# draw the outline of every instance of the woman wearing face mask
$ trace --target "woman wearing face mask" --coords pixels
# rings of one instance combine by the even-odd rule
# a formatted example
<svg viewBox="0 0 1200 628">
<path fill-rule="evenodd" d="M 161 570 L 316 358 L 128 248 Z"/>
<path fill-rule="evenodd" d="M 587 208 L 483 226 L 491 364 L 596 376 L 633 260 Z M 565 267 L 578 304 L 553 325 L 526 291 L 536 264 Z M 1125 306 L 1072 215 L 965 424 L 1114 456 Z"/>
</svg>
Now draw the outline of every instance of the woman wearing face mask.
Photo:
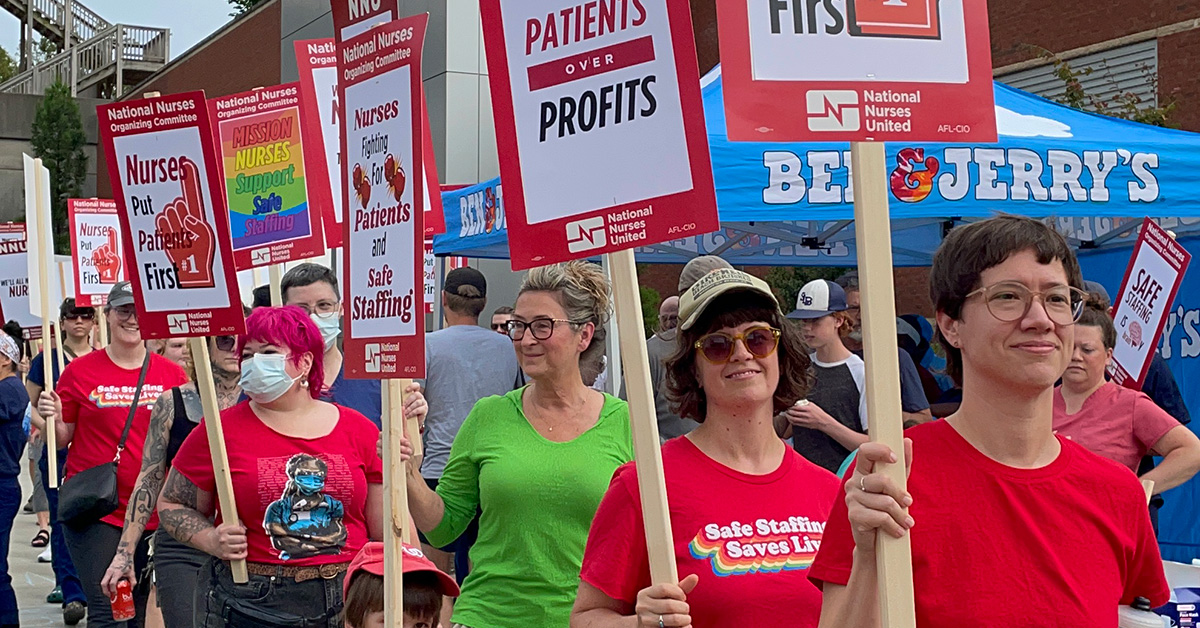
<svg viewBox="0 0 1200 628">
<path fill-rule="evenodd" d="M 87 596 L 88 626 L 118 626 L 126 623 L 113 621 L 109 596 L 100 585 L 119 548 L 132 558 L 133 573 L 139 574 L 146 568 L 150 534 L 158 528 L 158 520 L 148 515 L 143 533 L 127 538 L 120 548 L 127 506 L 136 509 L 146 505 L 130 504 L 141 465 L 152 409 L 162 393 L 187 382 L 185 371 L 169 360 L 147 351 L 140 332 L 134 298 L 129 282 L 120 282 L 111 290 L 105 308 L 111 343 L 105 348 L 71 360 L 62 374 L 55 392 L 41 392 L 37 409 L 44 418 L 54 414 L 59 447 L 70 446 L 64 485 L 69 485 L 75 473 L 114 461 L 134 396 L 144 362 L 147 369 L 124 448 L 120 454 L 117 472 L 119 506 L 114 512 L 95 522 L 68 522 L 64 530 L 70 554 Z M 140 580 L 133 588 L 137 625 L 142 625 L 150 583 Z"/>
<path fill-rule="evenodd" d="M 475 404 L 456 436 L 442 477 L 434 493 L 419 474 L 420 462 L 408 465 L 408 495 L 411 515 L 433 545 L 442 546 L 458 538 L 481 508 L 478 537 L 469 554 L 473 565 L 453 611 L 454 625 L 466 628 L 526 628 L 532 626 L 567 626 L 576 589 L 588 528 L 615 468 L 632 459 L 628 406 L 623 401 L 585 386 L 580 371 L 580 356 L 594 341 L 594 333 L 609 317 L 610 290 L 601 270 L 593 264 L 573 262 L 532 269 L 522 284 L 508 328 L 520 365 L 532 383 L 502 396 L 487 397 Z M 403 444 L 400 456 L 405 460 L 412 451 Z"/>
<path fill-rule="evenodd" d="M 6 335 L 0 334 L 0 626 L 19 626 L 20 621 L 17 600 L 9 572 L 8 557 L 11 532 L 14 520 L 21 506 L 21 490 L 19 479 L 25 442 L 23 423 L 28 397 L 21 394 L 25 390 L 18 371 L 21 355 L 21 351 L 16 342 Z"/>
<path fill-rule="evenodd" d="M 136 584 L 139 574 L 134 569 L 132 550 L 154 512 L 167 473 L 184 440 L 203 418 L 203 410 L 192 372 L 191 383 L 175 388 L 160 397 L 154 405 L 150 418 L 149 433 L 145 443 L 141 469 L 126 516 L 118 549 L 100 585 L 111 597 L 119 580 L 127 579 Z M 192 626 L 194 593 L 198 586 L 199 571 L 207 555 L 178 541 L 162 528 L 154 534 L 154 566 L 158 600 L 166 628 L 186 628 Z M 238 384 L 240 365 L 236 336 L 220 336 L 207 339 L 212 370 L 219 408 L 224 410 L 234 405 L 242 390 Z"/>
<path fill-rule="evenodd" d="M 201 569 L 195 602 L 195 626 L 214 627 L 252 622 L 260 626 L 338 626 L 337 617 L 342 605 L 342 580 L 351 559 L 368 540 L 382 538 L 382 464 L 374 449 L 379 430 L 357 411 L 321 401 L 324 345 L 316 326 L 301 308 L 288 306 L 255 310 L 248 318 L 246 335 L 240 339 L 241 370 L 240 385 L 249 399 L 221 413 L 224 432 L 238 437 L 225 440 L 239 521 L 212 520 L 215 503 L 215 481 L 206 432 L 202 424 L 190 434 L 177 454 L 158 503 L 163 525 L 177 540 L 212 555 Z M 234 585 L 227 560 L 247 559 L 251 581 Z"/>
<path fill-rule="evenodd" d="M 1200 470 L 1200 439 L 1152 401 L 1146 394 L 1119 385 L 1105 379 L 1105 371 L 1115 345 L 1116 333 L 1112 320 L 1103 307 L 1096 305 L 1097 296 L 1092 296 L 1075 327 L 1075 345 L 1071 360 L 1054 395 L 1054 430 L 1093 452 L 1122 464 L 1136 473 L 1141 458 L 1149 452 L 1163 457 L 1162 462 L 1140 478 L 1155 482 L 1155 491 L 1160 493 L 1185 483 Z"/>
</svg>

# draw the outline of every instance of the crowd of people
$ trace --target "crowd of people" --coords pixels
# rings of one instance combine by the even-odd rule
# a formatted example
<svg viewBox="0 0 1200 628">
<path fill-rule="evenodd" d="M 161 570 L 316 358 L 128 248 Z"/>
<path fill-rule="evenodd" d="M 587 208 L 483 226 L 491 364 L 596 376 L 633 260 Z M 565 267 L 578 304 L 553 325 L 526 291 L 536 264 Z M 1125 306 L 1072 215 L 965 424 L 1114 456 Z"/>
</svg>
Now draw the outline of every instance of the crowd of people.
<svg viewBox="0 0 1200 628">
<path fill-rule="evenodd" d="M 910 536 L 919 626 L 1031 626 L 1031 617 L 1069 617 L 1083 625 L 1115 625 L 1116 608 L 1140 596 L 1161 605 L 1168 593 L 1140 476 L 1162 492 L 1186 482 L 1200 470 L 1200 447 L 1169 371 L 1159 370 L 1144 394 L 1106 380 L 1115 337 L 1107 294 L 1084 282 L 1074 254 L 1060 234 L 1035 219 L 1002 216 L 953 229 L 939 248 L 929 277 L 934 320 L 907 314 L 896 321 L 909 484 L 899 488 L 878 468 L 897 453 L 869 439 L 858 277 L 854 272 L 805 284 L 789 308 L 765 282 L 709 255 L 695 258 L 682 269 L 677 293 L 661 302 L 658 330 L 647 342 L 655 417 L 633 417 L 625 400 L 600 390 L 622 370 L 604 359 L 612 291 L 599 267 L 581 261 L 530 270 L 513 304 L 496 308 L 486 322 L 488 282 L 478 270 L 460 267 L 447 273 L 440 293 L 446 325 L 426 336 L 426 377 L 406 389 L 402 413 L 422 426 L 401 438 L 409 512 L 421 541 L 402 550 L 404 624 L 415 628 L 833 626 L 878 626 L 876 538 Z M 44 439 L 32 441 L 45 515 L 34 543 L 49 546 L 57 586 L 47 600 L 62 604 L 64 623 L 115 627 L 112 602 L 129 589 L 139 627 L 159 613 L 164 626 L 376 626 L 383 622 L 384 465 L 380 455 L 381 391 L 379 381 L 346 379 L 340 344 L 342 302 L 335 272 L 306 262 L 282 277 L 283 306 L 247 308 L 245 335 L 206 338 L 237 514 L 222 512 L 193 357 L 182 340 L 145 341 L 129 283 L 115 285 L 102 311 L 61 304 L 62 346 L 34 355 L 23 338 L 0 334 L 0 538 L 7 549 L 29 437 L 55 427 L 62 486 L 50 489 Z M 657 420 L 678 582 L 652 582 L 631 430 L 632 420 Z M 20 623 L 7 563 L 0 559 L 0 628 Z M 82 488 L 106 472 L 114 490 L 110 509 Z M 232 561 L 246 561 L 249 582 L 235 583 Z M 97 321 L 110 330 L 107 346 L 94 345 Z M 45 385 L 43 360 L 52 361 L 53 391 Z"/>
</svg>

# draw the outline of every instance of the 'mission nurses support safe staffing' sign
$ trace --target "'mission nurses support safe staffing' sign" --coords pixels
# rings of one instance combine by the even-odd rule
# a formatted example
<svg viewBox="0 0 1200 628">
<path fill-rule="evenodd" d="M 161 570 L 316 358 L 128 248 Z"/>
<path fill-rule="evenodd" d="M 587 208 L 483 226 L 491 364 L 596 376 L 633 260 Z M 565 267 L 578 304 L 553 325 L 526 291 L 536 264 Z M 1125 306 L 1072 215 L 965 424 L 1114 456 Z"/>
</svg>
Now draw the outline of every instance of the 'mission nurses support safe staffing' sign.
<svg viewBox="0 0 1200 628">
<path fill-rule="evenodd" d="M 344 223 L 343 246 L 346 282 L 344 351 L 347 377 L 365 379 L 419 378 L 424 376 L 423 249 L 422 215 L 424 178 L 403 173 L 422 173 L 422 136 L 420 56 L 428 15 L 421 15 L 387 23 L 338 45 L 338 60 L 343 192 L 343 206 L 348 208 Z"/>
<path fill-rule="evenodd" d="M 1190 261 L 1191 254 L 1150 218 L 1145 218 L 1143 225 L 1114 306 L 1113 315 L 1117 336 L 1110 371 L 1115 382 L 1140 391 L 1169 313 Z"/>
<path fill-rule="evenodd" d="M 745 3 L 733 0 L 717 4 L 728 138 L 734 141 L 877 141 L 912 140 L 948 142 L 996 141 L 987 14 L 985 0 L 757 0 Z"/>
<path fill-rule="evenodd" d="M 499 150 L 505 157 L 500 166 L 507 193 L 512 266 L 514 270 L 710 232 L 719 228 L 688 3 L 665 0 L 605 0 L 586 2 L 564 0 L 482 0 L 481 6 Z"/>
<path fill-rule="evenodd" d="M 108 294 L 115 283 L 126 279 L 126 268 L 122 260 L 122 249 L 118 208 L 115 202 L 105 199 L 68 199 L 68 221 L 71 231 L 71 245 L 72 259 L 77 279 L 75 295 L 77 305 L 81 307 L 100 307 L 106 303 Z"/>
<path fill-rule="evenodd" d="M 125 245 L 124 260 L 135 292 L 142 335 L 147 338 L 184 337 L 237 334 L 245 329 L 232 255 L 229 224 L 212 133 L 202 90 L 161 97 L 98 106 L 99 124 Z"/>
<path fill-rule="evenodd" d="M 306 189 L 307 173 L 306 147 L 301 138 L 300 96 L 299 83 L 292 83 L 209 100 L 210 117 L 218 127 L 220 156 L 224 173 L 235 265 L 240 270 L 313 257 L 324 252 L 320 219 L 315 206 L 309 203 Z"/>
</svg>

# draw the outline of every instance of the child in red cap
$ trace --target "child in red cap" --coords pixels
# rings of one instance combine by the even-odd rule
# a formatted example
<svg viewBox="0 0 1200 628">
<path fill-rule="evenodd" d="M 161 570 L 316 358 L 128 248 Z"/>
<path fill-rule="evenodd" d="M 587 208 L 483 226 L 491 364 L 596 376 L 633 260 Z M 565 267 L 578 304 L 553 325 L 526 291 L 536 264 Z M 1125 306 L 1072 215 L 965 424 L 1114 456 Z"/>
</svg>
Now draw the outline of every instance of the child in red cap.
<svg viewBox="0 0 1200 628">
<path fill-rule="evenodd" d="M 404 628 L 437 628 L 444 596 L 455 597 L 459 596 L 459 588 L 454 579 L 441 571 L 417 548 L 404 544 L 402 560 Z M 375 628 L 384 626 L 384 547 L 382 542 L 369 542 L 360 550 L 351 563 L 344 581 L 344 619 L 346 628 Z"/>
</svg>

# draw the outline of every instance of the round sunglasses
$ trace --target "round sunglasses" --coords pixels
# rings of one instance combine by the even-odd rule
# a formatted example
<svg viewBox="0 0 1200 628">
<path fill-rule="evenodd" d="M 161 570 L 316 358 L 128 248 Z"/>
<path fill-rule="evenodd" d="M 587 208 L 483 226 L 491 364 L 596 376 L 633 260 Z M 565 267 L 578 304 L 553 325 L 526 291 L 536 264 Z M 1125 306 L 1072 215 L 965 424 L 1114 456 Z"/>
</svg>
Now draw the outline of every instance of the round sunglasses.
<svg viewBox="0 0 1200 628">
<path fill-rule="evenodd" d="M 781 330 L 766 326 L 750 328 L 741 334 L 730 334 L 723 332 L 713 332 L 702 337 L 694 343 L 694 347 L 699 350 L 706 360 L 714 364 L 724 364 L 730 361 L 733 355 L 737 341 L 741 341 L 754 358 L 761 359 L 769 356 L 776 351 L 781 334 Z"/>
</svg>

